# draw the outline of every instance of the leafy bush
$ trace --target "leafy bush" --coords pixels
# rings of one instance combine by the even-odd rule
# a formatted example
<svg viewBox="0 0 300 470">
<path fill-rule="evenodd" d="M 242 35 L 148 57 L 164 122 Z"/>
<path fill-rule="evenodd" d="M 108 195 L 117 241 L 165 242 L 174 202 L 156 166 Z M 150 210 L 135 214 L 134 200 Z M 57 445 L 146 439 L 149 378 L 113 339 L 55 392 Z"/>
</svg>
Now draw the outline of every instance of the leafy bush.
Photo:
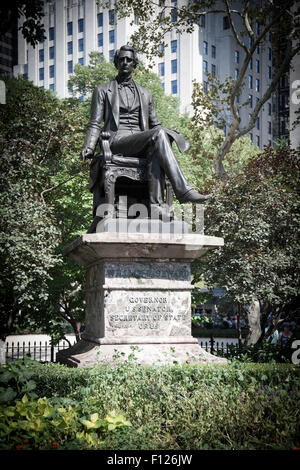
<svg viewBox="0 0 300 470">
<path fill-rule="evenodd" d="M 22 448 L 31 449 L 39 448 L 44 450 L 53 448 L 68 449 L 84 448 L 85 447 L 96 448 L 100 447 L 106 435 L 110 432 L 125 426 L 131 426 L 131 424 L 123 415 L 113 411 L 107 414 L 104 419 L 101 419 L 99 413 L 93 413 L 83 417 L 79 404 L 64 406 L 56 402 L 56 404 L 44 397 L 37 400 L 29 400 L 26 394 L 22 398 L 9 406 L 0 406 L 0 449 Z"/>
<path fill-rule="evenodd" d="M 140 366 L 132 361 L 112 367 L 108 365 L 77 369 L 71 369 L 58 364 L 46 364 L 37 366 L 33 369 L 34 375 L 31 379 L 36 383 L 35 393 L 56 410 L 48 420 L 63 418 L 57 408 L 64 408 L 67 413 L 70 408 L 76 413 L 73 429 L 65 431 L 55 439 L 60 443 L 59 448 L 80 448 L 84 445 L 99 449 L 285 449 L 299 446 L 299 409 L 298 405 L 300 384 L 299 368 L 290 364 L 260 364 L 233 362 L 226 365 L 217 364 L 174 366 Z M 46 435 L 43 444 L 51 447 L 55 434 L 51 434 L 51 439 Z M 110 410 L 122 410 L 122 418 L 117 417 L 118 413 L 112 414 Z M 108 422 L 117 427 L 110 431 Z M 127 419 L 133 425 L 128 427 Z"/>
<path fill-rule="evenodd" d="M 292 355 L 294 350 L 290 347 L 281 348 L 276 345 L 267 343 L 265 343 L 250 345 L 244 345 L 240 348 L 234 345 L 229 345 L 228 352 L 223 353 L 219 352 L 218 354 L 228 359 L 240 361 L 244 362 L 261 363 L 290 363 Z"/>
</svg>

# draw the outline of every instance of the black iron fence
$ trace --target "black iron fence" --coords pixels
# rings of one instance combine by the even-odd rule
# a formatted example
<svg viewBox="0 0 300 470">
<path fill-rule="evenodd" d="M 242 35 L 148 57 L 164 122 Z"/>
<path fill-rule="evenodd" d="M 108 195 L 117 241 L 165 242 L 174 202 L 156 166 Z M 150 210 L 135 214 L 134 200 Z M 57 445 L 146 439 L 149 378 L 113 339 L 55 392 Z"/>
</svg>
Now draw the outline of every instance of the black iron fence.
<svg viewBox="0 0 300 470">
<path fill-rule="evenodd" d="M 9 362 L 18 359 L 22 359 L 26 355 L 39 362 L 56 362 L 56 353 L 61 350 L 68 348 L 70 345 L 67 341 L 61 341 L 57 346 L 52 346 L 50 342 L 35 341 L 33 342 L 14 342 L 6 344 L 6 360 Z M 230 347 L 234 346 L 237 347 L 237 344 L 233 342 L 218 341 L 211 337 L 209 340 L 199 340 L 199 345 L 208 352 L 212 354 L 224 354 L 229 352 Z M 71 345 L 76 343 L 75 338 Z"/>
<path fill-rule="evenodd" d="M 227 341 L 225 342 L 221 340 L 215 340 L 212 336 L 209 340 L 203 341 L 199 340 L 199 345 L 208 352 L 212 354 L 220 354 L 222 355 L 229 352 L 232 347 L 238 348 L 238 344 L 237 343 L 232 341 L 230 342 Z"/>
<path fill-rule="evenodd" d="M 56 362 L 56 353 L 60 350 L 70 347 L 70 344 L 66 341 L 61 341 L 57 346 L 52 346 L 50 342 L 44 341 L 34 341 L 32 342 L 18 342 L 6 343 L 6 358 L 7 362 L 9 362 L 18 359 L 22 359 L 25 355 L 31 357 L 31 359 L 41 362 Z M 75 339 L 71 344 L 72 345 L 76 343 Z"/>
</svg>

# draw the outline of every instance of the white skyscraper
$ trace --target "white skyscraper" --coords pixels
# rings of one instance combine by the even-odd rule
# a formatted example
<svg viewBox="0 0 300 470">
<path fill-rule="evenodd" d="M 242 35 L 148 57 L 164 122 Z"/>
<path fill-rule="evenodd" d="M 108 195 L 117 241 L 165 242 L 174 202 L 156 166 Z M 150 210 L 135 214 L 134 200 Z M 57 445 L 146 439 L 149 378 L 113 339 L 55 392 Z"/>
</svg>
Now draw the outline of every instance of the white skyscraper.
<svg viewBox="0 0 300 470">
<path fill-rule="evenodd" d="M 75 64 L 89 65 L 89 52 L 96 51 L 101 52 L 108 61 L 112 58 L 116 49 L 129 42 L 131 34 L 137 26 L 131 24 L 132 18 L 117 19 L 113 11 L 113 1 L 110 9 L 101 9 L 94 0 L 53 0 L 45 2 L 44 8 L 45 12 L 44 23 L 47 38 L 34 48 L 26 43 L 20 31 L 18 39 L 18 65 L 14 67 L 14 75 L 23 74 L 36 85 L 54 91 L 61 98 L 70 96 L 67 83 Z M 168 45 L 164 52 L 164 57 L 156 58 L 153 69 L 160 77 L 166 94 L 171 94 L 179 97 L 181 112 L 191 112 L 191 99 L 194 79 L 206 85 L 206 72 L 218 75 L 222 82 L 228 74 L 234 78 L 238 74 L 244 51 L 236 44 L 225 15 L 221 13 L 203 16 L 202 27 L 196 26 L 193 33 L 168 33 L 165 38 Z M 270 46 L 256 50 L 246 77 L 245 87 L 239 101 L 250 100 L 250 104 L 241 110 L 241 126 L 245 125 L 256 103 L 270 82 L 272 75 L 271 61 L 272 55 Z M 261 111 L 255 127 L 250 134 L 253 142 L 261 147 L 271 142 L 272 136 L 272 105 L 270 99 Z M 178 0 L 178 4 L 187 2 Z"/>
</svg>

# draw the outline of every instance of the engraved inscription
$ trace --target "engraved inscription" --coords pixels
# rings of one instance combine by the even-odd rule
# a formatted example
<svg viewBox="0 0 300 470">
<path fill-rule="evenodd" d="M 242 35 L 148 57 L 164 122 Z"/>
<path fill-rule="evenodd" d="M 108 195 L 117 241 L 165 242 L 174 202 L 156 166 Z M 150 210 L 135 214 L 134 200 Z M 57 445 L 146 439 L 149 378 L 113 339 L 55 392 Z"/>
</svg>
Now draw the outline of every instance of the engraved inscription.
<svg viewBox="0 0 300 470">
<path fill-rule="evenodd" d="M 187 320 L 188 309 L 183 307 L 180 313 L 175 312 L 167 296 L 131 295 L 123 301 L 123 313 L 117 313 L 109 314 L 108 318 L 110 326 L 116 328 L 133 328 L 141 330 L 149 329 L 150 330 L 164 329 L 169 322 L 182 322 Z"/>
</svg>

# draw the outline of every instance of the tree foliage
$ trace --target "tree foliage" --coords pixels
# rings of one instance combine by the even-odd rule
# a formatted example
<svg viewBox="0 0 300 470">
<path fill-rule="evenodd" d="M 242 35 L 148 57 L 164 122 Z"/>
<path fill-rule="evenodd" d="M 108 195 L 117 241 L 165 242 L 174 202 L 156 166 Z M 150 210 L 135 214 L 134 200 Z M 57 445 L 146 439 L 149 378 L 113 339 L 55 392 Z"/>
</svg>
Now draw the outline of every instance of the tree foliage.
<svg viewBox="0 0 300 470">
<path fill-rule="evenodd" d="M 87 183 L 87 169 L 79 163 L 78 155 L 83 137 L 85 117 L 78 104 L 56 99 L 54 94 L 38 88 L 23 79 L 10 79 L 6 77 L 7 103 L 0 108 L 1 118 L 1 145 L 2 155 L 1 168 L 2 172 L 1 183 L 1 260 L 4 267 L 1 282 L 2 292 L 6 292 L 1 309 L 3 320 L 3 336 L 7 335 L 17 323 L 22 327 L 31 320 L 51 334 L 58 320 L 66 320 L 75 325 L 78 312 L 70 299 L 77 297 L 71 293 L 81 289 L 82 274 L 79 268 L 74 270 L 72 263 L 61 256 L 63 248 L 88 225 L 87 220 L 90 209 L 89 193 L 86 189 Z M 82 303 L 80 298 L 80 316 L 83 311 Z M 64 297 L 64 305 L 59 304 Z M 62 307 L 68 304 L 68 310 Z"/>
<path fill-rule="evenodd" d="M 207 205 L 205 217 L 207 234 L 224 237 L 224 247 L 209 253 L 194 266 L 195 278 L 203 277 L 210 288 L 216 285 L 224 287 L 231 298 L 240 305 L 250 304 L 254 298 L 263 301 L 265 315 L 272 311 L 279 317 L 285 308 L 292 304 L 299 295 L 299 264 L 300 254 L 298 230 L 300 217 L 299 192 L 299 174 L 300 166 L 299 153 L 285 148 L 275 151 L 269 147 L 258 157 L 252 158 L 245 168 L 243 172 L 228 179 L 227 183 L 220 183 Z"/>
<path fill-rule="evenodd" d="M 45 30 L 42 20 L 44 16 L 44 2 L 40 0 L 2 0 L 0 6 L 0 34 L 2 35 L 12 30 L 15 21 L 19 20 L 22 16 L 25 18 L 21 27 L 22 34 L 26 41 L 34 47 L 41 40 L 45 38 L 44 34 Z"/>
<path fill-rule="evenodd" d="M 190 33 L 201 26 L 200 18 L 204 16 L 220 14 L 227 17 L 230 29 L 236 45 L 241 48 L 243 52 L 237 78 L 228 77 L 223 84 L 218 83 L 218 78 L 208 77 L 210 95 L 207 99 L 204 92 L 199 85 L 195 85 L 194 98 L 194 109 L 203 122 L 209 125 L 205 115 L 207 100 L 210 114 L 214 122 L 227 115 L 227 121 L 229 128 L 226 138 L 221 142 L 214 155 L 214 168 L 217 176 L 225 177 L 227 173 L 224 164 L 225 157 L 236 140 L 250 132 L 255 125 L 258 116 L 265 102 L 269 99 L 276 88 L 282 75 L 289 71 L 291 60 L 300 52 L 300 10 L 299 3 L 295 0 L 289 0 L 284 2 L 269 0 L 258 3 L 254 0 L 250 0 L 240 3 L 230 0 L 198 0 L 191 2 L 170 2 L 169 0 L 158 2 L 151 0 L 116 0 L 115 5 L 115 10 L 120 18 L 131 16 L 133 25 L 135 19 L 138 18 L 138 26 L 131 37 L 131 41 L 136 49 L 146 55 L 150 62 L 153 56 L 163 56 L 161 45 L 168 46 L 166 42 L 166 34 L 172 31 L 180 34 L 184 32 Z M 274 73 L 269 86 L 263 91 L 262 95 L 255 105 L 246 125 L 241 129 L 240 109 L 247 105 L 247 101 L 239 103 L 238 98 L 241 94 L 249 64 L 258 46 L 263 48 L 270 33 L 276 41 L 279 35 L 287 41 L 288 47 L 284 48 L 276 47 L 274 58 Z M 108 7 L 108 2 L 104 0 L 98 3 L 104 6 Z"/>
</svg>

